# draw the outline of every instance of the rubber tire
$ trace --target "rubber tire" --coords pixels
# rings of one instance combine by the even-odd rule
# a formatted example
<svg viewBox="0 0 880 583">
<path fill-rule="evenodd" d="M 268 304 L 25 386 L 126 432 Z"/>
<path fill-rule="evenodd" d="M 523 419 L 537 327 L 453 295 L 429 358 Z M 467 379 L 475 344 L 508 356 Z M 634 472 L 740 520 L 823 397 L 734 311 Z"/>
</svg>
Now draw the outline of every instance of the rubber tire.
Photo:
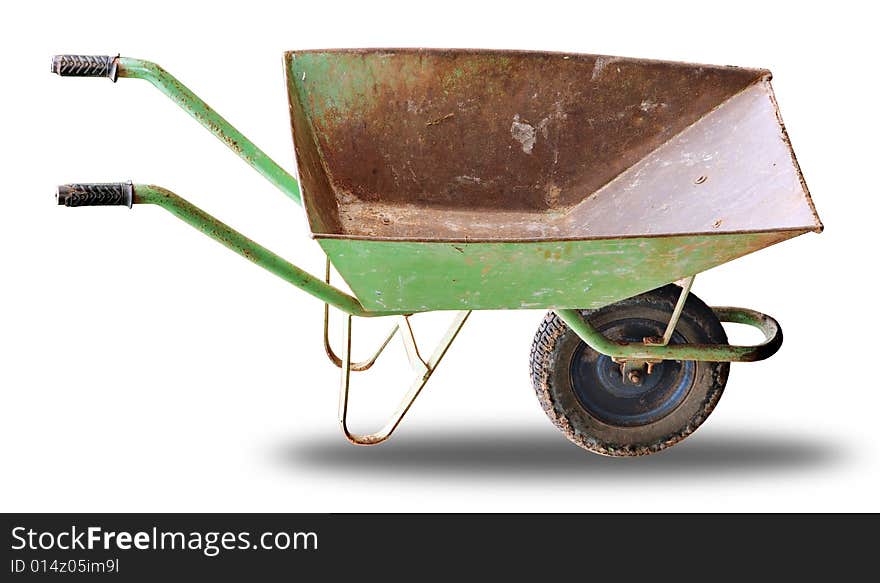
<svg viewBox="0 0 880 583">
<path fill-rule="evenodd" d="M 533 343 L 530 356 L 532 382 L 541 406 L 552 422 L 575 444 L 592 452 L 608 456 L 639 456 L 658 452 L 677 443 L 695 431 L 714 409 L 722 394 L 727 381 L 730 365 L 725 362 L 697 362 L 694 381 L 681 403 L 670 413 L 650 424 L 632 427 L 610 425 L 592 416 L 580 403 L 573 390 L 570 375 L 571 361 L 579 345 L 585 343 L 553 312 L 549 312 L 540 326 Z M 594 326 L 598 328 L 610 322 L 631 317 L 647 318 L 663 323 L 668 322 L 682 289 L 671 284 L 596 310 L 582 310 L 581 314 Z M 676 329 L 688 343 L 727 343 L 726 333 L 713 311 L 695 295 L 689 294 Z M 588 345 L 583 349 L 593 351 Z"/>
</svg>

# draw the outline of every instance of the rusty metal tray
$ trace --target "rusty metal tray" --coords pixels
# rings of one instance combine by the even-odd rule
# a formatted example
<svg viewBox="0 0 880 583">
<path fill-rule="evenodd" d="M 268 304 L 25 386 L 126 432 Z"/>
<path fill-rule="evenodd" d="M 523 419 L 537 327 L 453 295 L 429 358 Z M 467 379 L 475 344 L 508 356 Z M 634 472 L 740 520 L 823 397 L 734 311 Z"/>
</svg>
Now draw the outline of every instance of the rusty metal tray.
<svg viewBox="0 0 880 583">
<path fill-rule="evenodd" d="M 311 231 L 361 302 L 372 310 L 524 307 L 598 307 L 712 267 L 790 237 L 821 228 L 777 110 L 768 71 L 592 55 L 474 50 L 373 49 L 288 52 L 285 58 L 294 141 Z"/>
</svg>

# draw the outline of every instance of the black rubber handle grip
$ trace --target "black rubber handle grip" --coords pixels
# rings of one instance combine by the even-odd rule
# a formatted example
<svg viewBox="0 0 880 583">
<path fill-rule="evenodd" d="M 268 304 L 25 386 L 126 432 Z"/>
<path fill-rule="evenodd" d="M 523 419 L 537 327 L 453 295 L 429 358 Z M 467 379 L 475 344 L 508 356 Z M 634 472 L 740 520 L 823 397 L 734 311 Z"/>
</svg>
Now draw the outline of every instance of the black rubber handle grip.
<svg viewBox="0 0 880 583">
<path fill-rule="evenodd" d="M 117 57 L 89 55 L 57 55 L 52 58 L 51 71 L 60 76 L 91 77 L 107 77 L 115 82 L 117 78 Z"/>
<path fill-rule="evenodd" d="M 102 183 L 70 184 L 59 186 L 56 195 L 58 205 L 71 207 L 84 206 L 110 206 L 115 205 L 132 207 L 134 190 L 131 181 L 122 183 Z"/>
</svg>

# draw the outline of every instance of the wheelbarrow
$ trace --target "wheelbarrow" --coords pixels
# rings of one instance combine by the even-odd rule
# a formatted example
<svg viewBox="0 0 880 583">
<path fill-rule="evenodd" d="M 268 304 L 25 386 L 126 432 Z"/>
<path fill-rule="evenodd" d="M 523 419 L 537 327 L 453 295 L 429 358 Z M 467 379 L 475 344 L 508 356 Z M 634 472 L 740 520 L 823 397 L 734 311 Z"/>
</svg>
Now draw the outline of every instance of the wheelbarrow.
<svg viewBox="0 0 880 583">
<path fill-rule="evenodd" d="M 330 360 L 341 369 L 339 419 L 345 436 L 354 444 L 373 445 L 388 439 L 431 377 L 473 309 L 549 309 L 531 345 L 531 380 L 544 411 L 572 442 L 592 452 L 615 456 L 647 455 L 677 443 L 699 427 L 715 407 L 727 382 L 730 363 L 763 360 L 777 352 L 783 340 L 780 325 L 771 317 L 750 309 L 707 306 L 690 291 L 695 274 L 803 233 L 823 230 L 781 120 L 767 70 L 699 65 L 593 55 L 479 50 L 369 49 L 293 51 L 283 57 L 298 174 L 296 179 L 174 77 L 154 63 L 120 56 L 54 56 L 51 70 L 62 76 L 137 78 L 151 82 L 296 203 L 303 205 L 313 236 L 328 257 L 323 279 L 309 274 L 161 186 L 129 183 L 71 184 L 58 187 L 57 204 L 72 206 L 155 204 L 162 207 L 215 240 L 324 302 L 324 344 Z M 381 429 L 371 434 L 354 434 L 348 424 L 351 373 L 368 370 L 396 334 L 402 338 L 414 377 L 398 409 Z M 352 317 L 394 317 L 394 326 L 369 359 L 358 363 L 351 359 Z M 409 322 L 412 315 L 435 310 L 456 311 L 448 331 L 431 354 L 417 343 Z M 765 334 L 760 345 L 730 345 L 722 321 L 750 325 Z M 345 313 L 340 354 L 331 347 L 327 324 L 330 305 Z M 331 285 L 331 264 L 354 295 Z"/>
</svg>

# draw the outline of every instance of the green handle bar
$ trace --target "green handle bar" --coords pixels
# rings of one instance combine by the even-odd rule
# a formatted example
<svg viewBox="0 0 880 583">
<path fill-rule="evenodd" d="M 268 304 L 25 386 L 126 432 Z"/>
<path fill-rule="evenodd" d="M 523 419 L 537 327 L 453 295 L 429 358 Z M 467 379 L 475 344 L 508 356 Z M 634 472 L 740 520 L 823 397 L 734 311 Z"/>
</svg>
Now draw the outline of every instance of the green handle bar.
<svg viewBox="0 0 880 583">
<path fill-rule="evenodd" d="M 161 207 L 228 248 L 302 290 L 350 315 L 363 317 L 374 316 L 398 315 L 402 312 L 382 312 L 366 310 L 357 299 L 330 285 L 287 261 L 169 190 L 153 185 L 125 183 L 104 183 L 100 184 L 71 184 L 59 186 L 57 193 L 58 204 L 71 207 L 84 206 L 130 206 L 140 204 L 153 204 Z"/>
<path fill-rule="evenodd" d="M 392 313 L 367 311 L 358 300 L 292 264 L 170 191 L 156 186 L 125 183 L 77 184 L 60 186 L 58 190 L 58 203 L 67 206 L 154 204 L 162 207 L 227 247 L 322 301 L 354 316 L 380 316 Z M 296 180 L 259 148 L 183 84 L 157 64 L 143 60 L 120 57 L 81 55 L 58 55 L 53 58 L 51 71 L 61 76 L 106 77 L 115 82 L 118 77 L 140 78 L 148 81 L 176 103 L 250 165 L 298 204 L 302 204 L 299 186 Z"/>
<path fill-rule="evenodd" d="M 51 71 L 61 76 L 96 77 L 107 77 L 115 82 L 118 77 L 143 79 L 149 82 L 178 105 L 231 149 L 242 159 L 298 204 L 302 205 L 299 184 L 293 177 L 193 92 L 160 66 L 154 63 L 139 59 L 120 57 L 81 55 L 58 55 L 53 58 Z"/>
</svg>

